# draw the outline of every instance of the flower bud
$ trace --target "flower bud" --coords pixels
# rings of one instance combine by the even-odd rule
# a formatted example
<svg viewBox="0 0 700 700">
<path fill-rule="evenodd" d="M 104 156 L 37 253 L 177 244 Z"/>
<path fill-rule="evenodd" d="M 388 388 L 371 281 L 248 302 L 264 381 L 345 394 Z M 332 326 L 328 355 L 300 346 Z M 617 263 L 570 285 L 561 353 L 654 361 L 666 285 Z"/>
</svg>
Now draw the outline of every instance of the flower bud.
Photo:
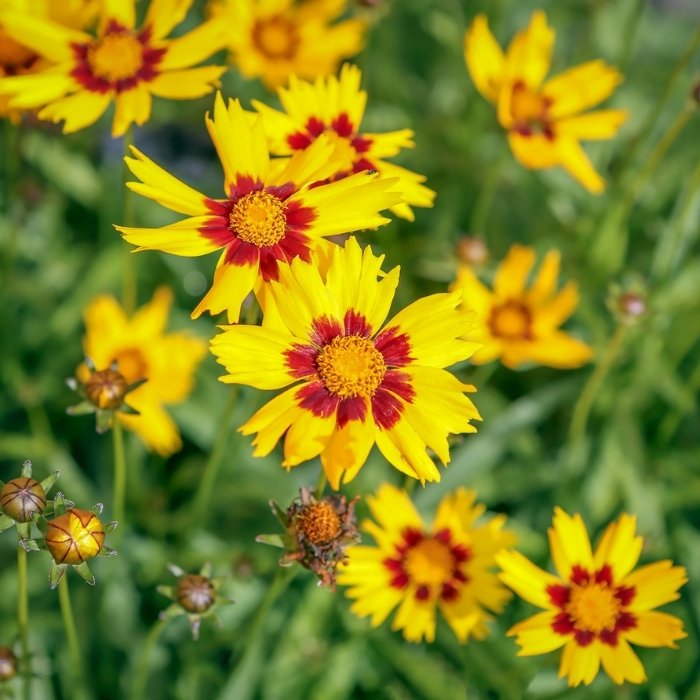
<svg viewBox="0 0 700 700">
<path fill-rule="evenodd" d="M 483 238 L 475 236 L 464 236 L 457 242 L 456 253 L 460 262 L 471 267 L 479 267 L 485 264 L 489 257 L 489 250 Z"/>
<path fill-rule="evenodd" d="M 10 680 L 17 674 L 17 666 L 18 662 L 17 658 L 11 649 L 4 646 L 0 646 L 0 683 Z"/>
<path fill-rule="evenodd" d="M 215 586 L 209 578 L 205 576 L 197 574 L 190 574 L 181 578 L 178 583 L 175 596 L 178 603 L 189 613 L 204 613 L 212 607 L 216 601 L 217 594 Z"/>
<path fill-rule="evenodd" d="M 119 372 L 112 368 L 93 372 L 87 381 L 84 388 L 87 399 L 96 407 L 103 410 L 115 410 L 120 408 L 129 389 L 129 386 L 125 378 Z"/>
<path fill-rule="evenodd" d="M 647 308 L 646 301 L 641 295 L 631 292 L 627 292 L 620 295 L 618 299 L 618 307 L 620 314 L 628 320 L 633 320 L 642 317 L 646 312 Z"/>
<path fill-rule="evenodd" d="M 0 511 L 18 523 L 27 523 L 31 521 L 34 514 L 41 514 L 47 506 L 46 494 L 41 484 L 32 478 L 23 476 L 7 482 L 0 492 Z"/>
<path fill-rule="evenodd" d="M 100 519 L 92 511 L 70 508 L 66 513 L 47 522 L 45 538 L 46 546 L 57 564 L 68 564 L 77 566 L 98 555 L 103 548 L 105 537 L 105 528 Z"/>
</svg>

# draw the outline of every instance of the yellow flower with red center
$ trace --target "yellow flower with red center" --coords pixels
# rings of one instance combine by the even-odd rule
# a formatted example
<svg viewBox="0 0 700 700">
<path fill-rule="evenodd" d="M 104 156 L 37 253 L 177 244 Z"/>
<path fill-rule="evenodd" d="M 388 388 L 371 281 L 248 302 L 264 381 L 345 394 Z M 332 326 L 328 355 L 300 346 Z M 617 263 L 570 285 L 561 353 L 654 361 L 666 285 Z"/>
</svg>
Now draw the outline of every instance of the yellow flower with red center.
<svg viewBox="0 0 700 700">
<path fill-rule="evenodd" d="M 463 292 L 464 306 L 477 312 L 476 327 L 466 337 L 470 340 L 484 344 L 471 359 L 476 364 L 483 364 L 498 358 L 506 367 L 514 368 L 529 362 L 560 368 L 573 368 L 581 366 L 590 360 L 593 352 L 588 345 L 560 330 L 560 326 L 574 311 L 578 303 L 578 289 L 576 283 L 570 281 L 558 293 L 556 289 L 560 262 L 560 253 L 554 249 L 547 253 L 537 276 L 528 288 L 527 281 L 535 262 L 535 251 L 529 247 L 513 245 L 495 274 L 492 291 L 480 281 L 471 267 L 465 265 L 460 267 L 454 288 Z"/>
<path fill-rule="evenodd" d="M 238 101 L 230 100 L 227 108 L 221 95 L 217 93 L 213 120 L 207 115 L 207 126 L 222 164 L 225 176 L 225 199 L 212 199 L 189 187 L 162 169 L 137 150 L 132 149 L 136 157 L 127 159 L 128 167 L 142 182 L 127 183 L 131 189 L 175 211 L 192 217 L 158 229 L 117 227 L 127 241 L 139 246 L 139 250 L 152 249 L 185 256 L 197 256 L 223 249 L 214 277 L 212 288 L 192 313 L 194 319 L 206 310 L 216 315 L 226 309 L 230 323 L 238 321 L 242 302 L 252 290 L 261 293 L 268 282 L 277 279 L 280 264 L 299 258 L 308 262 L 313 248 L 322 244 L 324 237 L 384 225 L 390 220 L 377 213 L 399 202 L 400 195 L 392 191 L 397 180 L 377 178 L 376 174 L 360 173 L 336 182 L 314 186 L 318 181 L 327 179 L 336 169 L 333 159 L 334 145 L 325 139 L 319 139 L 309 148 L 298 153 L 279 167 L 270 160 L 266 137 L 260 119 L 245 114 Z"/>
<path fill-rule="evenodd" d="M 242 325 L 230 326 L 212 340 L 212 351 L 228 372 L 221 381 L 250 385 L 260 389 L 289 388 L 264 406 L 239 430 L 247 435 L 257 433 L 255 456 L 267 456 L 285 433 L 283 466 L 289 468 L 319 456 L 330 484 L 336 489 L 355 478 L 375 443 L 388 461 L 399 470 L 421 481 L 440 481 L 440 472 L 426 452 L 429 447 L 445 465 L 449 462 L 448 434 L 476 432 L 470 421 L 481 417 L 464 392 L 475 391 L 442 368 L 470 357 L 477 345 L 458 339 L 471 328 L 472 314 L 459 311 L 460 294 L 436 294 L 416 301 L 385 323 L 399 276 L 399 267 L 382 276 L 382 257 L 375 257 L 369 247 L 362 251 L 356 240 L 350 237 L 345 246 L 332 248 L 324 277 L 318 267 L 298 259 L 279 269 L 279 280 L 270 284 L 263 327 Z"/>
<path fill-rule="evenodd" d="M 58 565 L 64 564 L 78 566 L 98 555 L 104 546 L 105 536 L 105 529 L 100 519 L 92 511 L 70 508 L 67 512 L 47 522 L 45 537 L 46 547 Z"/>
<path fill-rule="evenodd" d="M 152 300 L 129 317 L 113 297 L 105 295 L 95 298 L 85 311 L 86 334 L 84 340 L 84 352 L 99 370 L 109 368 L 114 362 L 118 372 L 129 385 L 143 379 L 147 380 L 128 394 L 128 403 L 139 415 L 117 411 L 116 419 L 129 429 L 137 433 L 148 447 L 165 456 L 181 449 L 181 443 L 178 428 L 163 406 L 183 402 L 192 390 L 196 367 L 206 353 L 206 343 L 185 333 L 164 333 L 172 301 L 172 292 L 163 286 L 157 290 Z M 90 372 L 79 372 L 83 382 L 90 378 Z"/>
<path fill-rule="evenodd" d="M 489 29 L 487 17 L 478 15 L 466 33 L 464 46 L 466 63 L 477 90 L 488 100 L 496 105 L 499 123 L 507 131 L 510 147 L 517 160 L 527 168 L 540 169 L 561 166 L 591 193 L 601 193 L 605 187 L 605 181 L 596 171 L 580 144 L 581 140 L 604 140 L 613 138 L 628 116 L 627 110 L 613 109 L 585 112 L 608 98 L 622 81 L 622 74 L 601 60 L 591 60 L 545 81 L 550 65 L 555 36 L 553 29 L 548 26 L 544 11 L 535 11 L 528 28 L 518 33 L 504 53 Z"/>
<path fill-rule="evenodd" d="M 367 519 L 361 528 L 375 539 L 376 546 L 354 546 L 347 549 L 348 563 L 339 569 L 338 583 L 349 587 L 346 595 L 354 600 L 351 610 L 361 617 L 371 616 L 372 627 L 379 626 L 398 605 L 391 629 L 400 630 L 409 642 L 434 641 L 438 608 L 462 644 L 471 638 L 483 639 L 489 632 L 487 624 L 493 613 L 500 613 L 510 596 L 495 574 L 495 553 L 515 544 L 515 536 L 504 530 L 505 516 L 497 516 L 484 523 L 476 523 L 486 508 L 476 502 L 476 492 L 461 488 L 442 499 L 431 527 L 426 527 L 406 492 L 385 483 L 367 502 L 375 522 Z"/>
<path fill-rule="evenodd" d="M 170 99 L 192 99 L 211 93 L 226 68 L 218 66 L 193 67 L 224 46 L 223 26 L 219 20 L 213 20 L 176 39 L 165 39 L 171 30 L 184 19 L 193 0 L 151 0 L 142 27 L 135 27 L 135 0 L 104 0 L 98 34 L 94 35 L 66 27 L 34 13 L 4 12 L 0 14 L 0 22 L 9 36 L 40 56 L 48 64 L 45 70 L 35 74 L 10 77 L 0 81 L 0 95 L 7 95 L 12 108 L 31 109 L 40 108 L 38 118 L 54 122 L 64 121 L 64 133 L 74 132 L 95 123 L 114 101 L 116 106 L 112 130 L 113 137 L 124 135 L 132 124 L 142 125 L 150 118 L 153 95 Z"/>
<path fill-rule="evenodd" d="M 228 47 L 231 53 L 231 59 L 243 76 L 250 78 L 260 78 L 270 89 L 285 84 L 293 74 L 306 79 L 335 74 L 342 60 L 358 54 L 364 44 L 365 22 L 353 19 L 333 23 L 346 10 L 347 0 L 213 0 L 210 4 L 213 15 L 222 17 L 228 25 Z"/>
<path fill-rule="evenodd" d="M 544 572 L 516 551 L 503 551 L 495 557 L 502 570 L 501 579 L 522 598 L 545 611 L 513 626 L 508 634 L 515 635 L 522 655 L 539 655 L 564 647 L 558 676 L 568 678 L 569 685 L 590 684 L 598 673 L 600 665 L 615 683 L 643 683 L 646 679 L 643 666 L 629 643 L 647 647 L 676 647 L 675 642 L 686 636 L 680 619 L 653 609 L 679 598 L 678 590 L 687 580 L 686 570 L 667 560 L 647 565 L 633 571 L 642 551 L 643 539 L 635 535 L 636 517 L 625 514 L 608 526 L 594 553 L 582 518 L 578 514 L 571 516 L 557 507 L 549 534 L 551 555 L 559 576 Z"/>
<path fill-rule="evenodd" d="M 394 213 L 409 220 L 415 219 L 410 206 L 431 207 L 436 193 L 422 185 L 427 178 L 383 159 L 397 155 L 404 148 L 413 148 L 413 131 L 409 129 L 383 133 L 364 133 L 360 131 L 368 93 L 360 89 L 361 71 L 355 66 L 343 65 L 339 77 L 320 77 L 313 83 L 304 82 L 292 76 L 288 87 L 277 90 L 285 112 L 276 110 L 256 100 L 252 103 L 262 118 L 272 154 L 286 156 L 308 148 L 322 133 L 331 137 L 336 144 L 337 169 L 330 179 L 340 179 L 350 174 L 369 170 L 379 172 L 382 176 L 398 178 L 397 191 L 401 192 L 404 201 L 390 208 Z"/>
</svg>

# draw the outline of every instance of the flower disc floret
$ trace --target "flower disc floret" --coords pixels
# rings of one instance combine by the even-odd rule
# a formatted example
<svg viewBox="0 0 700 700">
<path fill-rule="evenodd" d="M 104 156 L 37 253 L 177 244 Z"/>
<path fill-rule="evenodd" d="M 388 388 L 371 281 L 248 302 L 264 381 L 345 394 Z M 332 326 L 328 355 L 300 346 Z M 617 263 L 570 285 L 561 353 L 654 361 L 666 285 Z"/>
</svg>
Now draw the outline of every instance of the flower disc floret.
<svg viewBox="0 0 700 700">
<path fill-rule="evenodd" d="M 259 247 L 276 245 L 285 236 L 287 223 L 284 203 L 276 196 L 267 192 L 258 191 L 244 195 L 234 204 L 229 216 L 230 227 L 241 240 Z"/>
<path fill-rule="evenodd" d="M 356 336 L 337 336 L 321 350 L 316 361 L 319 375 L 329 393 L 342 399 L 360 396 L 367 398 L 372 397 L 383 381 L 387 368 L 383 355 L 376 348 L 371 340 Z"/>
<path fill-rule="evenodd" d="M 105 529 L 102 522 L 92 511 L 72 508 L 60 516 L 48 521 L 45 538 L 46 546 L 57 564 L 68 564 L 76 566 L 93 558 L 99 554 L 104 544 L 105 536 Z"/>
<path fill-rule="evenodd" d="M 302 508 L 296 516 L 296 526 L 306 539 L 314 545 L 324 544 L 336 538 L 341 530 L 341 518 L 332 503 L 324 500 L 316 503 L 312 503 Z"/>
<path fill-rule="evenodd" d="M 103 37 L 92 42 L 87 49 L 87 61 L 94 75 L 112 83 L 135 77 L 144 65 L 143 44 L 130 32 L 120 31 L 107 34 Z"/>
<path fill-rule="evenodd" d="M 275 15 L 269 18 L 257 21 L 252 28 L 251 37 L 254 44 L 261 53 L 271 59 L 293 59 L 300 41 L 299 33 L 296 25 L 280 15 Z"/>
</svg>

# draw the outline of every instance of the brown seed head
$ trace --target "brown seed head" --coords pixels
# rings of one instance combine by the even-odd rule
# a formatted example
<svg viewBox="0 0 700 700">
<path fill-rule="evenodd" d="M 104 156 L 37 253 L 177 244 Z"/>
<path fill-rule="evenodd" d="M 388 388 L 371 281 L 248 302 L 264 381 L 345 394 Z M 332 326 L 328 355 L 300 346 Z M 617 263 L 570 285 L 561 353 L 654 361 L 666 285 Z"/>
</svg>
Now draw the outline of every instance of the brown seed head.
<svg viewBox="0 0 700 700">
<path fill-rule="evenodd" d="M 459 260 L 466 265 L 479 267 L 485 264 L 489 257 L 489 251 L 485 242 L 482 238 L 475 236 L 464 236 L 457 242 L 456 253 Z"/>
<path fill-rule="evenodd" d="M 0 646 L 0 682 L 8 681 L 14 677 L 17 673 L 17 658 L 11 649 L 4 646 Z"/>
<path fill-rule="evenodd" d="M 89 379 L 85 385 L 85 393 L 89 401 L 99 409 L 110 410 L 117 410 L 122 404 L 125 396 L 128 391 L 128 385 L 126 379 L 116 370 L 109 368 L 107 369 L 93 372 Z"/>
<path fill-rule="evenodd" d="M 217 595 L 216 589 L 211 580 L 204 576 L 197 574 L 190 574 L 181 578 L 177 586 L 176 597 L 178 603 L 189 613 L 203 613 L 210 609 L 215 603 Z"/>
<path fill-rule="evenodd" d="M 331 503 L 325 501 L 321 501 L 303 507 L 296 517 L 296 526 L 308 541 L 316 545 L 324 544 L 336 538 L 341 530 L 341 519 Z"/>
<path fill-rule="evenodd" d="M 46 546 L 57 564 L 79 565 L 99 554 L 104 544 L 105 536 L 104 526 L 98 517 L 90 511 L 71 508 L 63 515 L 48 522 L 45 537 Z"/>
<path fill-rule="evenodd" d="M 0 492 L 0 510 L 6 515 L 19 523 L 26 523 L 31 521 L 33 514 L 41 514 L 45 509 L 47 502 L 45 491 L 39 482 L 29 477 L 19 477 L 6 483 Z"/>
</svg>

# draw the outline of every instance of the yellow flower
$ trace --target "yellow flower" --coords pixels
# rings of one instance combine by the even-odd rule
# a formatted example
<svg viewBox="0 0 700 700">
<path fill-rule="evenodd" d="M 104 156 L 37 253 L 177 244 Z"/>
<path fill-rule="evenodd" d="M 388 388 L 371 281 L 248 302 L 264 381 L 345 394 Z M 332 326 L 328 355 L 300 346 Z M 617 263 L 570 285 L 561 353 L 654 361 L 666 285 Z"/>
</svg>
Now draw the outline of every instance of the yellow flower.
<svg viewBox="0 0 700 700">
<path fill-rule="evenodd" d="M 383 159 L 397 155 L 404 148 L 413 148 L 413 131 L 409 129 L 384 133 L 360 133 L 368 93 L 360 89 L 361 71 L 355 66 L 343 65 L 339 77 L 318 78 L 314 83 L 302 82 L 292 75 L 288 88 L 278 90 L 284 113 L 253 99 L 253 105 L 262 118 L 272 154 L 286 156 L 307 148 L 322 134 L 328 135 L 336 144 L 337 171 L 330 177 L 335 181 L 352 173 L 374 170 L 387 177 L 397 177 L 399 181 L 395 189 L 403 194 L 403 202 L 390 208 L 395 214 L 411 221 L 415 218 L 409 205 L 425 207 L 432 206 L 435 193 L 422 184 L 427 178 Z"/>
<path fill-rule="evenodd" d="M 347 20 L 332 24 L 346 9 L 347 0 L 213 0 L 210 5 L 213 14 L 224 18 L 229 28 L 229 47 L 232 61 L 246 78 L 260 78 L 270 89 L 285 84 L 292 74 L 307 79 L 336 73 L 341 61 L 358 53 L 363 46 L 366 24 L 359 20 Z"/>
<path fill-rule="evenodd" d="M 127 159 L 128 167 L 142 182 L 127 184 L 131 189 L 175 211 L 192 217 L 159 229 L 119 228 L 128 242 L 138 245 L 140 250 L 151 249 L 187 256 L 197 256 L 223 249 L 214 277 L 212 288 L 192 313 L 194 319 L 206 310 L 214 314 L 227 310 L 230 323 L 238 320 L 242 302 L 253 289 L 259 294 L 267 282 L 277 279 L 279 264 L 298 258 L 308 261 L 314 247 L 323 244 L 323 237 L 384 225 L 390 221 L 377 213 L 399 201 L 401 195 L 389 191 L 397 184 L 395 179 L 379 179 L 373 173 L 359 173 L 340 181 L 313 187 L 314 183 L 327 178 L 336 168 L 332 157 L 335 146 L 325 139 L 319 139 L 309 148 L 288 159 L 280 169 L 270 160 L 266 136 L 260 120 L 245 113 L 238 102 L 230 100 L 227 108 L 221 95 L 217 93 L 213 120 L 207 115 L 206 122 L 225 174 L 225 199 L 209 198 L 181 182 L 133 148 L 136 158 Z"/>
<path fill-rule="evenodd" d="M 465 35 L 464 49 L 467 66 L 477 89 L 485 98 L 496 105 L 499 123 L 507 130 L 510 147 L 517 160 L 527 168 L 540 169 L 561 166 L 593 194 L 604 191 L 605 182 L 594 168 L 580 144 L 580 140 L 603 140 L 612 138 L 629 116 L 625 110 L 611 109 L 582 113 L 607 99 L 623 79 L 621 74 L 601 60 L 588 61 L 543 82 L 549 70 L 555 35 L 547 23 L 545 13 L 539 10 L 533 13 L 529 27 L 517 34 L 504 54 L 491 32 L 485 15 L 478 15 Z"/>
<path fill-rule="evenodd" d="M 182 333 L 165 334 L 165 328 L 172 301 L 172 291 L 162 286 L 155 293 L 153 299 L 130 318 L 112 296 L 99 296 L 85 310 L 86 334 L 84 340 L 84 351 L 98 369 L 107 368 L 114 362 L 128 384 L 147 379 L 144 383 L 128 394 L 128 402 L 140 415 L 117 412 L 116 417 L 123 425 L 137 433 L 149 448 L 163 455 L 168 455 L 182 448 L 177 426 L 163 407 L 167 404 L 176 404 L 184 401 L 192 390 L 195 369 L 207 351 L 205 342 Z"/>
<path fill-rule="evenodd" d="M 141 126 L 149 119 L 153 95 L 170 99 L 193 99 L 211 92 L 226 68 L 217 66 L 190 67 L 203 61 L 224 45 L 223 25 L 215 19 L 174 40 L 165 38 L 184 18 L 193 0 L 151 0 L 142 27 L 135 28 L 135 0 L 103 0 L 103 9 L 97 36 L 60 25 L 34 13 L 2 12 L 0 20 L 9 36 L 48 61 L 49 67 L 37 74 L 11 77 L 0 80 L 0 94 L 8 95 L 10 108 L 39 109 L 38 118 L 54 122 L 64 121 L 64 133 L 74 132 L 95 123 L 114 100 L 116 106 L 112 130 L 113 137 L 124 135 L 133 122 Z"/>
<path fill-rule="evenodd" d="M 521 655 L 538 655 L 564 647 L 558 676 L 568 678 L 569 685 L 590 684 L 597 675 L 601 662 L 605 671 L 615 683 L 643 683 L 646 679 L 644 667 L 628 643 L 649 647 L 675 647 L 675 641 L 686 637 L 681 621 L 673 616 L 652 610 L 679 598 L 677 591 L 687 580 L 686 570 L 667 560 L 647 565 L 633 571 L 642 550 L 643 539 L 635 535 L 636 517 L 624 514 L 607 528 L 594 553 L 581 515 L 570 516 L 556 507 L 552 527 L 548 532 L 552 558 L 559 576 L 544 572 L 516 551 L 501 552 L 496 558 L 501 570 L 500 579 L 525 600 L 545 610 L 511 628 L 508 635 L 516 635 Z"/>
<path fill-rule="evenodd" d="M 400 630 L 409 642 L 434 641 L 438 608 L 462 644 L 472 637 L 483 640 L 489 633 L 487 623 L 492 617 L 489 612 L 500 613 L 510 596 L 495 574 L 495 553 L 515 544 L 515 537 L 503 528 L 505 516 L 497 516 L 478 526 L 475 521 L 485 512 L 485 506 L 475 503 L 476 492 L 461 488 L 442 499 L 430 529 L 426 527 L 406 492 L 384 483 L 367 501 L 375 521 L 364 521 L 362 529 L 374 538 L 377 546 L 354 546 L 347 549 L 348 563 L 339 570 L 338 583 L 351 587 L 345 594 L 354 600 L 351 610 L 361 617 L 371 616 L 372 627 L 379 626 L 398 605 L 391 629 Z"/>
<path fill-rule="evenodd" d="M 270 284 L 263 327 L 240 325 L 227 327 L 212 342 L 212 351 L 228 371 L 222 382 L 246 384 L 263 390 L 292 386 L 264 406 L 239 430 L 247 435 L 257 432 L 255 456 L 268 455 L 285 432 L 283 466 L 289 468 L 319 456 L 331 486 L 337 490 L 342 482 L 349 483 L 361 469 L 374 443 L 393 466 L 421 482 L 441 480 L 439 471 L 425 450 L 429 447 L 445 465 L 450 461 L 447 435 L 477 431 L 469 421 L 480 418 L 475 406 L 463 393 L 475 390 L 441 368 L 470 357 L 476 345 L 457 339 L 471 326 L 471 315 L 457 310 L 460 294 L 439 294 L 419 299 L 385 323 L 399 277 L 399 267 L 381 276 L 382 257 L 375 257 L 368 246 L 363 252 L 353 237 L 343 247 L 332 247 L 325 279 L 317 266 L 296 260 L 280 269 L 279 281 Z"/>
<path fill-rule="evenodd" d="M 103 548 L 105 539 L 105 529 L 100 519 L 92 511 L 70 508 L 66 513 L 48 521 L 46 528 L 45 539 L 46 546 L 57 564 L 66 564 L 77 566 L 97 556 Z"/>
<path fill-rule="evenodd" d="M 476 328 L 465 338 L 484 344 L 471 360 L 476 364 L 483 364 L 498 358 L 510 369 L 529 362 L 560 368 L 580 367 L 591 359 L 592 351 L 588 345 L 559 330 L 559 326 L 572 314 L 578 302 L 578 290 L 575 282 L 569 282 L 560 292 L 556 292 L 560 256 L 558 251 L 552 250 L 547 253 L 536 278 L 530 287 L 526 288 L 527 280 L 535 261 L 534 249 L 514 244 L 497 270 L 492 291 L 482 284 L 469 266 L 460 267 L 454 288 L 463 292 L 464 306 L 478 312 Z"/>
</svg>

